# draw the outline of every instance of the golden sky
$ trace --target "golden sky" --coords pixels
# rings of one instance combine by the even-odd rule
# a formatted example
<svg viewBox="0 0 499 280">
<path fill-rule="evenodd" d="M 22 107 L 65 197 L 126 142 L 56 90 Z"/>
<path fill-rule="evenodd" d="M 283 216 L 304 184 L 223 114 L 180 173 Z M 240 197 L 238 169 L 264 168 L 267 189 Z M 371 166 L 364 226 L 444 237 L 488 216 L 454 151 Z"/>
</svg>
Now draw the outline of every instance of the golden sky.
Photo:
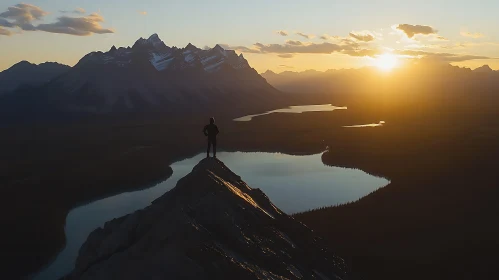
<svg viewBox="0 0 499 280">
<path fill-rule="evenodd" d="M 406 58 L 427 58 L 467 67 L 474 68 L 487 64 L 494 69 L 499 70 L 499 16 L 499 1 L 493 0 L 457 1 L 451 0 L 420 1 L 384 0 L 373 1 L 363 0 L 342 1 L 324 0 L 301 1 L 297 0 L 212 1 L 196 0 L 189 1 L 155 0 L 132 1 L 114 0 L 103 1 L 93 0 L 34 0 L 26 3 L 10 0 L 3 0 L 0 4 L 0 71 L 5 69 L 22 60 L 38 63 L 52 61 L 73 65 L 86 54 L 92 51 L 106 51 L 112 46 L 131 46 L 138 38 L 157 33 L 167 45 L 183 47 L 190 42 L 201 48 L 218 44 L 242 53 L 259 73 L 269 69 L 275 72 L 351 68 L 378 65 L 380 60 L 393 57 L 400 61 Z"/>
</svg>

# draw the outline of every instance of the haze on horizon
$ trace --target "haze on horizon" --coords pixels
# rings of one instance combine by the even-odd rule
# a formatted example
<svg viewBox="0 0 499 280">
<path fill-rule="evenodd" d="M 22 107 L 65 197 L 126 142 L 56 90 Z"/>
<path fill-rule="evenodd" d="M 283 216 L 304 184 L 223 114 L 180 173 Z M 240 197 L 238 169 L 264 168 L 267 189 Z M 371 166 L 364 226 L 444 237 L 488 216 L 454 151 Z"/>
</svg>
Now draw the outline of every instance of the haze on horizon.
<svg viewBox="0 0 499 280">
<path fill-rule="evenodd" d="M 183 47 L 190 42 L 199 47 L 219 45 L 243 54 L 259 73 L 269 69 L 278 73 L 286 70 L 299 71 L 310 69 L 320 70 L 377 66 L 382 70 L 389 70 L 407 59 L 427 58 L 473 69 L 488 63 L 492 69 L 499 70 L 499 29 L 499 19 L 495 13 L 499 8 L 499 2 L 491 0 L 483 1 L 420 1 L 416 4 L 412 1 L 381 0 L 376 2 L 364 0 L 352 1 L 242 1 L 168 1 L 152 0 L 136 2 L 112 0 L 103 2 L 95 0 L 84 1 L 34 0 L 24 3 L 17 0 L 4 0 L 0 5 L 0 72 L 22 60 L 38 63 L 52 61 L 70 65 L 76 64 L 81 57 L 92 51 L 107 50 L 112 46 L 131 46 L 138 38 L 157 33 L 167 45 Z"/>
</svg>

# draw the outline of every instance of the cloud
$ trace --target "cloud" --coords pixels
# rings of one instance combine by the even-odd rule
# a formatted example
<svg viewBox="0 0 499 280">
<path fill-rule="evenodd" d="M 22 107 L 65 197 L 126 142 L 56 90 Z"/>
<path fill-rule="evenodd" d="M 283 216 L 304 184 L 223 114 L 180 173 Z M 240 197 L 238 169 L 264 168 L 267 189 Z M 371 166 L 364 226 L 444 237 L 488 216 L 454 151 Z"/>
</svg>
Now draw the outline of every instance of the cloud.
<svg viewBox="0 0 499 280">
<path fill-rule="evenodd" d="M 259 49 L 261 53 L 304 53 L 325 54 L 329 54 L 343 50 L 343 46 L 335 44 L 329 43 L 313 44 L 301 45 L 291 45 L 287 44 L 283 45 L 279 44 L 271 44 L 265 45 L 260 43 L 256 43 L 255 46 Z"/>
<path fill-rule="evenodd" d="M 296 68 L 294 66 L 284 65 L 279 65 L 280 68 L 284 68 L 289 69 Z"/>
<path fill-rule="evenodd" d="M 322 40 L 328 40 L 329 39 L 329 35 L 328 35 L 324 34 L 326 35 L 321 35 L 319 38 Z"/>
<path fill-rule="evenodd" d="M 461 36 L 466 37 L 473 38 L 477 39 L 475 38 L 480 38 L 484 37 L 484 34 L 480 33 L 473 33 L 465 31 L 461 31 L 460 34 Z"/>
<path fill-rule="evenodd" d="M 49 24 L 41 24 L 37 26 L 37 29 L 45 32 L 65 34 L 80 36 L 86 36 L 94 34 L 99 34 L 114 33 L 114 31 L 110 29 L 105 29 L 99 24 L 104 21 L 104 18 L 98 14 L 94 13 L 84 17 L 78 17 L 76 18 L 63 16 L 58 18 L 57 22 Z"/>
<path fill-rule="evenodd" d="M 286 40 L 286 44 L 291 45 L 298 46 L 303 45 L 303 43 L 299 41 L 288 40 L 287 42 Z"/>
<path fill-rule="evenodd" d="M 1 27 L 0 28 L 0 35 L 8 36 L 12 35 L 12 32 L 8 30 Z"/>
<path fill-rule="evenodd" d="M 366 31 L 358 32 L 353 31 L 349 33 L 349 36 L 359 41 L 366 42 L 370 42 L 374 40 L 376 38 L 370 32 Z"/>
<path fill-rule="evenodd" d="M 374 57 L 381 54 L 382 52 L 382 51 L 375 49 L 359 49 L 357 50 L 343 50 L 342 53 L 345 54 L 356 57 L 365 57 L 369 56 L 370 57 Z"/>
<path fill-rule="evenodd" d="M 0 18 L 0 27 L 2 27 L 13 28 L 17 26 L 3 18 Z"/>
<path fill-rule="evenodd" d="M 0 18 L 4 19 L 0 22 L 0 26 L 12 28 L 13 27 L 18 27 L 24 30 L 29 31 L 33 31 L 37 29 L 33 26 L 32 22 L 36 20 L 40 20 L 48 13 L 36 6 L 29 4 L 22 3 L 7 8 L 7 11 L 0 13 Z"/>
<path fill-rule="evenodd" d="M 147 12 L 145 11 L 139 11 L 137 12 L 141 15 L 145 15 L 143 16 L 147 15 Z"/>
<path fill-rule="evenodd" d="M 400 24 L 396 26 L 395 25 L 395 29 L 399 30 L 406 34 L 408 38 L 413 38 L 415 35 L 420 34 L 425 35 L 436 34 L 438 31 L 433 28 L 434 27 L 423 25 L 418 25 L 404 24 Z"/>
<path fill-rule="evenodd" d="M 105 20 L 101 15 L 94 13 L 87 16 L 77 17 L 71 17 L 65 16 L 59 17 L 55 23 L 33 25 L 33 22 L 37 20 L 42 20 L 48 13 L 39 7 L 29 4 L 22 3 L 7 8 L 7 11 L 0 13 L 0 27 L 11 28 L 20 28 L 26 31 L 43 31 L 53 33 L 60 33 L 81 36 L 85 36 L 93 34 L 115 33 L 113 30 L 104 28 L 99 24 Z M 70 13 L 81 14 L 85 13 L 85 10 L 81 8 L 77 8 L 72 11 L 60 11 L 63 13 Z M 10 31 L 2 28 L 1 35 L 14 34 Z"/>
<path fill-rule="evenodd" d="M 85 14 L 86 10 L 85 12 L 85 9 L 81 8 L 76 8 L 75 10 L 69 11 L 63 10 L 59 12 L 64 13 L 82 14 Z"/>
<path fill-rule="evenodd" d="M 398 50 L 394 53 L 401 55 L 405 55 L 415 57 L 423 58 L 427 61 L 435 61 L 451 63 L 454 62 L 460 62 L 472 60 L 489 59 L 498 59 L 494 58 L 485 56 L 471 55 L 456 54 L 448 53 L 435 53 L 422 51 L 410 50 Z"/>
<path fill-rule="evenodd" d="M 235 46 L 223 45 L 224 48 L 246 53 L 265 54 L 277 54 L 278 57 L 285 58 L 291 58 L 298 54 L 326 54 L 339 53 L 357 57 L 368 56 L 372 57 L 378 55 L 383 52 L 377 49 L 362 49 L 359 44 L 347 38 L 345 38 L 338 43 L 322 42 L 324 43 L 305 43 L 298 41 L 289 40 L 284 44 L 269 44 L 255 43 L 252 47 L 240 46 Z"/>
<path fill-rule="evenodd" d="M 288 36 L 288 33 L 286 31 L 280 30 L 281 31 L 277 31 L 276 33 L 282 36 Z"/>
<path fill-rule="evenodd" d="M 315 36 L 311 34 L 306 34 L 301 32 L 297 32 L 296 34 L 305 38 L 308 39 L 314 38 Z"/>
</svg>

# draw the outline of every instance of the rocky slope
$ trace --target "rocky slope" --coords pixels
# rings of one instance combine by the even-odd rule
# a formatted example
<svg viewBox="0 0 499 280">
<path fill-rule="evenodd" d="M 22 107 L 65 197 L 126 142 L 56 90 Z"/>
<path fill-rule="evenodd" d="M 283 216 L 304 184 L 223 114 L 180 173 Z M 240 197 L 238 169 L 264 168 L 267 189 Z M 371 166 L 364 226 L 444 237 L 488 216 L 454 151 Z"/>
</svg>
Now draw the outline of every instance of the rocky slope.
<svg viewBox="0 0 499 280">
<path fill-rule="evenodd" d="M 261 190 L 248 187 L 241 179 L 217 159 L 209 158 L 201 161 L 190 174 L 180 180 L 175 188 L 152 203 L 149 207 L 118 219 L 107 222 L 103 228 L 98 229 L 91 233 L 80 251 L 74 271 L 65 279 L 345 279 L 346 269 L 343 260 L 337 257 L 324 246 L 322 239 L 318 237 L 308 228 L 282 212 L 270 202 L 268 198 Z"/>
</svg>

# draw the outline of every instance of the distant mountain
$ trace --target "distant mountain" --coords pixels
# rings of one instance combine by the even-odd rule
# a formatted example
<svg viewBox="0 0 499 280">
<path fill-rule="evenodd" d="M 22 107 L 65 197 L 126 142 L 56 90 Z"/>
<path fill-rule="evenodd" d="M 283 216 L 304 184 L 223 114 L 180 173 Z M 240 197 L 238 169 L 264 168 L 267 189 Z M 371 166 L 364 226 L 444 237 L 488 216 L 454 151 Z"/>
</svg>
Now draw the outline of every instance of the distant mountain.
<svg viewBox="0 0 499 280">
<path fill-rule="evenodd" d="M 47 82 L 68 71 L 72 67 L 54 62 L 48 62 L 37 65 L 26 61 L 21 61 L 8 69 L 0 72 L 0 95 L 16 90 L 19 86 L 39 86 Z"/>
<path fill-rule="evenodd" d="M 284 92 L 299 93 L 343 93 L 347 91 L 354 91 L 363 90 L 367 88 L 375 89 L 389 85 L 395 85 L 395 83 L 383 83 L 388 79 L 402 81 L 407 84 L 413 84 L 420 86 L 443 83 L 448 86 L 459 85 L 471 85 L 495 87 L 499 88 L 499 71 L 492 70 L 487 64 L 474 70 L 467 68 L 463 68 L 445 63 L 422 60 L 419 63 L 409 64 L 398 69 L 394 69 L 391 73 L 386 73 L 372 67 L 367 67 L 356 69 L 331 69 L 323 72 L 312 70 L 308 70 L 300 72 L 285 71 L 277 74 L 271 71 L 267 71 L 261 74 L 271 85 Z"/>
<path fill-rule="evenodd" d="M 482 66 L 477 68 L 473 70 L 473 72 L 486 73 L 491 73 L 495 71 L 491 69 L 489 65 L 484 65 Z"/>
<path fill-rule="evenodd" d="M 147 39 L 139 38 L 132 47 L 113 47 L 107 52 L 93 52 L 86 55 L 72 68 L 62 75 L 42 86 L 34 89 L 20 90 L 0 100 L 0 110 L 2 104 L 9 104 L 2 109 L 19 114 L 23 112 L 50 114 L 56 112 L 83 114 L 96 114 L 131 112 L 184 112 L 206 110 L 237 110 L 254 106 L 268 106 L 279 92 L 265 81 L 249 64 L 242 54 L 238 55 L 233 50 L 226 50 L 218 45 L 211 49 L 200 49 L 189 43 L 185 48 L 169 47 L 154 33 Z"/>
</svg>

